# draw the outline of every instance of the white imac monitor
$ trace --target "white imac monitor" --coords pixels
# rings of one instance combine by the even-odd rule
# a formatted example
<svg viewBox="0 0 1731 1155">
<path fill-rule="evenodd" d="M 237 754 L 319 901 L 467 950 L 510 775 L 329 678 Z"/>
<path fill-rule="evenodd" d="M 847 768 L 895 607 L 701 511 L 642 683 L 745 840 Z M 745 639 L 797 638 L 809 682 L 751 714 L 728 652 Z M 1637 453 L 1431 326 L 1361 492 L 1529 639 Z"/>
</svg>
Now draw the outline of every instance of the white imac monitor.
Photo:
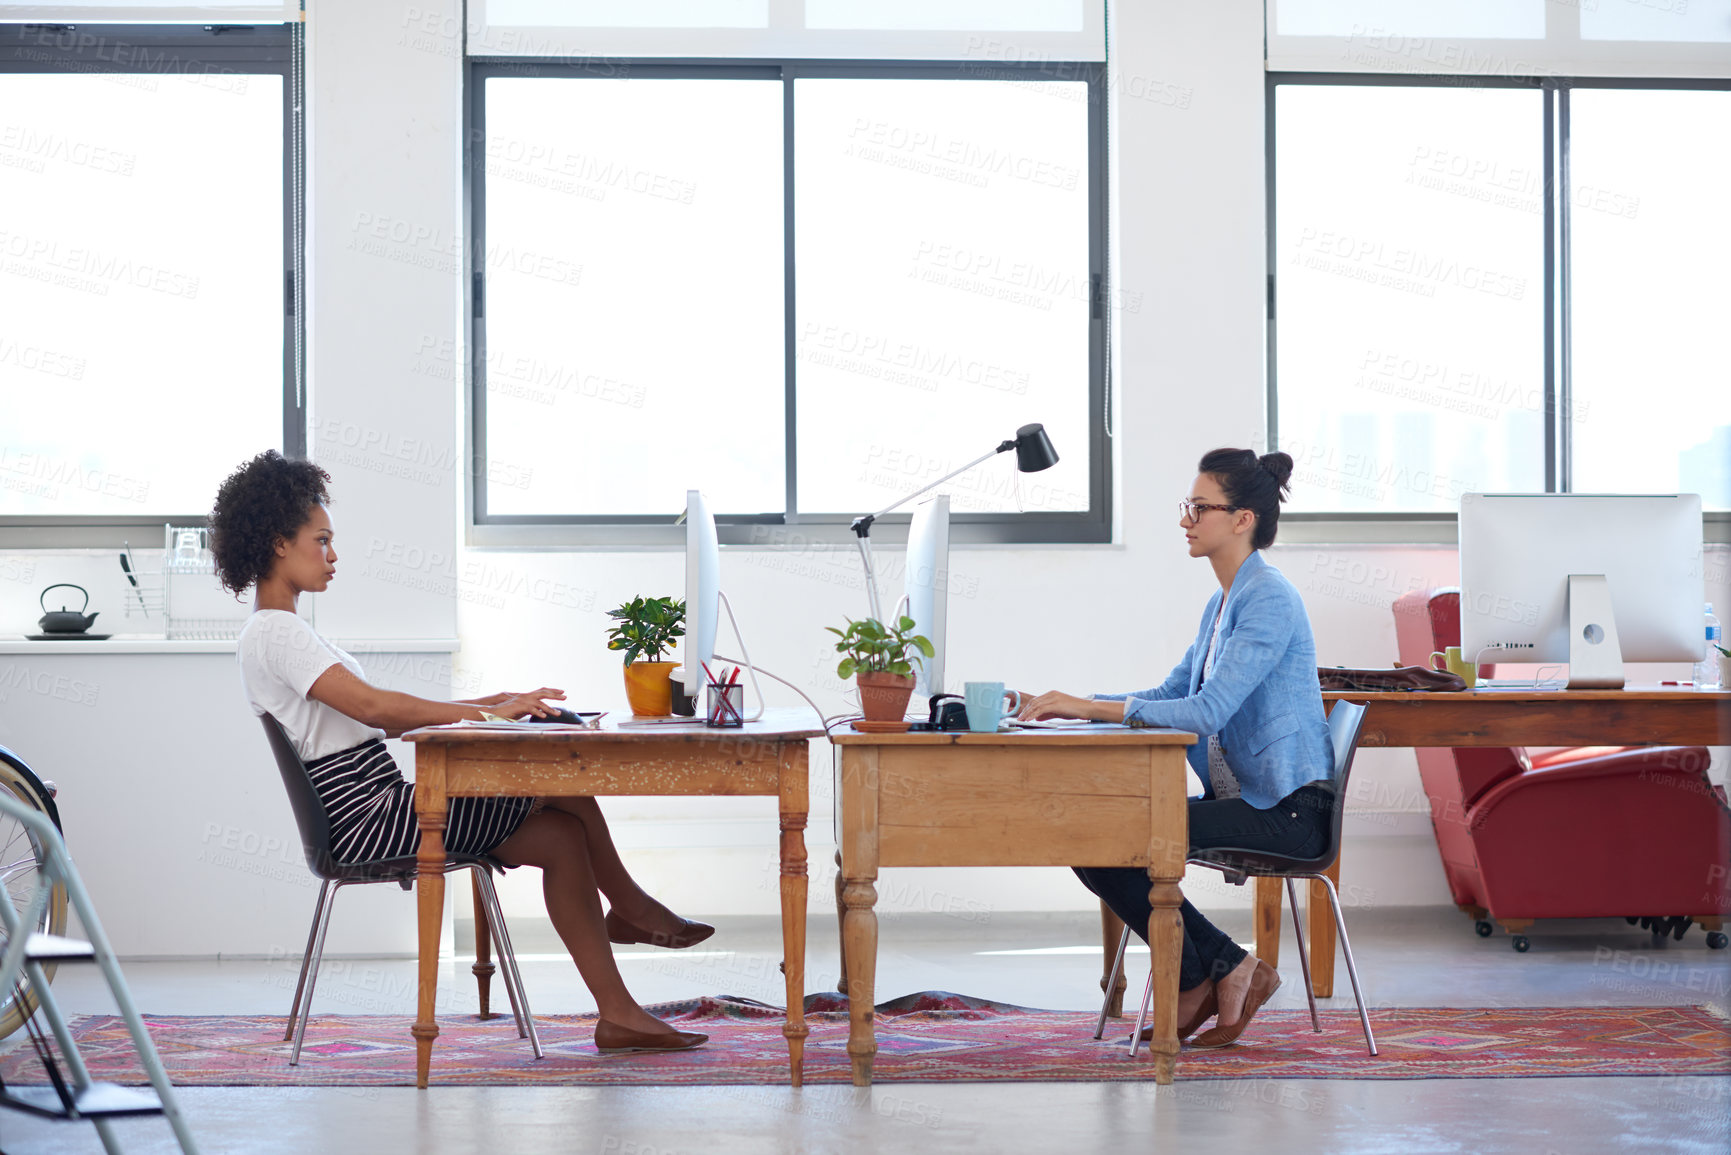
<svg viewBox="0 0 1731 1155">
<path fill-rule="evenodd" d="M 916 622 L 914 632 L 928 638 L 934 646 L 935 655 L 916 666 L 915 697 L 926 697 L 944 692 L 945 635 L 947 620 L 949 529 L 949 496 L 940 495 L 920 505 L 914 513 L 910 525 L 906 557 L 905 590 L 906 614 Z"/>
<path fill-rule="evenodd" d="M 1698 661 L 1704 650 L 1704 593 L 1702 508 L 1699 495 L 1467 494 L 1461 497 L 1459 532 L 1461 638 L 1463 657 L 1474 662 L 1569 663 L 1571 688 L 1623 686 L 1622 662 Z"/>
<path fill-rule="evenodd" d="M 686 567 L 685 571 L 686 631 L 682 648 L 683 682 L 685 693 L 695 700 L 699 697 L 704 681 L 704 665 L 713 659 L 719 609 L 719 548 L 716 524 L 702 492 L 689 489 L 686 514 Z"/>
</svg>

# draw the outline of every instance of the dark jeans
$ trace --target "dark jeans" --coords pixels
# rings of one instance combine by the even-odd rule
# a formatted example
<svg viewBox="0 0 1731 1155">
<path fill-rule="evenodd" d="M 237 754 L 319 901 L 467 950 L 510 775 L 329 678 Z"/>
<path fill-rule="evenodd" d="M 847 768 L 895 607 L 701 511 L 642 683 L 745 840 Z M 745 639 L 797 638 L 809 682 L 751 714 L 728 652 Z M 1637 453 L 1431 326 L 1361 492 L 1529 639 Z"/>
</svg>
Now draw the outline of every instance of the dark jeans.
<svg viewBox="0 0 1731 1155">
<path fill-rule="evenodd" d="M 1333 786 L 1316 781 L 1299 789 L 1268 810 L 1259 810 L 1240 799 L 1192 799 L 1188 805 L 1190 851 L 1227 846 L 1306 858 L 1321 852 L 1328 835 L 1334 801 Z M 1219 979 L 1239 965 L 1248 953 L 1209 921 L 1186 898 L 1180 908 L 1184 933 L 1179 988 L 1186 991 L 1209 979 Z M 1145 942 L 1152 908 L 1149 898 L 1150 883 L 1146 871 L 1128 867 L 1116 868 L 1075 867 L 1080 880 Z"/>
</svg>

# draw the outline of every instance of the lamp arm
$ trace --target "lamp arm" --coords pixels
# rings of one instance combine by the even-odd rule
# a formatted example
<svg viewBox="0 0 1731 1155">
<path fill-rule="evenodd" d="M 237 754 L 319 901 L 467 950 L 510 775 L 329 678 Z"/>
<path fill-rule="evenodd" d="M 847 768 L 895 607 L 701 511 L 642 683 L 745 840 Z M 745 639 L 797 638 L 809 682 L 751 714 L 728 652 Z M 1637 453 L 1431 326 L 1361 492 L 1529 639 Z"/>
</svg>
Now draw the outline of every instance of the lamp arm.
<svg viewBox="0 0 1731 1155">
<path fill-rule="evenodd" d="M 883 621 L 882 617 L 871 548 L 868 523 L 864 528 L 864 532 L 859 532 L 856 541 L 863 562 L 870 615 L 874 620 Z"/>
<path fill-rule="evenodd" d="M 849 525 L 855 534 L 865 573 L 865 582 L 871 616 L 882 622 L 879 594 L 877 589 L 870 540 L 871 527 L 875 520 L 998 454 L 1016 448 L 1017 441 L 1009 438 L 993 449 L 922 488 L 901 498 L 882 510 L 856 518 Z"/>
<path fill-rule="evenodd" d="M 914 492 L 904 496 L 883 509 L 855 520 L 853 524 L 854 531 L 858 534 L 862 525 L 868 532 L 871 522 L 967 471 L 998 454 L 1016 448 L 1016 442 L 1012 439 L 1005 441 L 995 448 Z"/>
</svg>

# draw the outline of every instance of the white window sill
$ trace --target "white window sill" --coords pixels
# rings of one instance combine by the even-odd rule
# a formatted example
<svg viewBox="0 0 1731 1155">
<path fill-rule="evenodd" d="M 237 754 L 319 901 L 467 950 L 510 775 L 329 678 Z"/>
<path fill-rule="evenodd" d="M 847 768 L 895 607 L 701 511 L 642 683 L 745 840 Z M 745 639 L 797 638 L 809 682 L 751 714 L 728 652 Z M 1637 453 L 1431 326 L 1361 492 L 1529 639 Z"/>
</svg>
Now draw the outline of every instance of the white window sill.
<svg viewBox="0 0 1731 1155">
<path fill-rule="evenodd" d="M 172 640 L 159 635 L 119 634 L 105 640 L 67 640 L 33 641 L 20 634 L 0 635 L 0 654 L 187 654 L 233 654 L 236 649 L 236 640 Z M 334 643 L 353 654 L 379 653 L 454 653 L 461 647 L 456 638 L 378 639 L 351 639 L 335 638 Z"/>
</svg>

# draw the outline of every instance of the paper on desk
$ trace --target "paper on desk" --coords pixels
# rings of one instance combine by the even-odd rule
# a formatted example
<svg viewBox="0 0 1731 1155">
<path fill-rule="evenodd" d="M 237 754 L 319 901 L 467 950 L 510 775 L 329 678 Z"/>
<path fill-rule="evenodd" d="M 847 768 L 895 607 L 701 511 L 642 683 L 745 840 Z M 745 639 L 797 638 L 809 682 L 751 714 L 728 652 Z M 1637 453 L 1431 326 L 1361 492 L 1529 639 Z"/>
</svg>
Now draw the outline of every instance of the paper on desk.
<svg viewBox="0 0 1731 1155">
<path fill-rule="evenodd" d="M 1031 720 L 1012 719 L 1009 724 L 1013 727 L 1039 729 L 1066 729 L 1080 727 L 1096 727 L 1125 728 L 1123 723 L 1105 722 L 1083 719 L 1053 718 L 1055 719 Z"/>
<path fill-rule="evenodd" d="M 577 731 L 592 730 L 597 728 L 578 724 L 529 722 L 523 721 L 494 721 L 460 720 L 432 728 L 470 728 L 492 730 L 525 731 Z"/>
</svg>

